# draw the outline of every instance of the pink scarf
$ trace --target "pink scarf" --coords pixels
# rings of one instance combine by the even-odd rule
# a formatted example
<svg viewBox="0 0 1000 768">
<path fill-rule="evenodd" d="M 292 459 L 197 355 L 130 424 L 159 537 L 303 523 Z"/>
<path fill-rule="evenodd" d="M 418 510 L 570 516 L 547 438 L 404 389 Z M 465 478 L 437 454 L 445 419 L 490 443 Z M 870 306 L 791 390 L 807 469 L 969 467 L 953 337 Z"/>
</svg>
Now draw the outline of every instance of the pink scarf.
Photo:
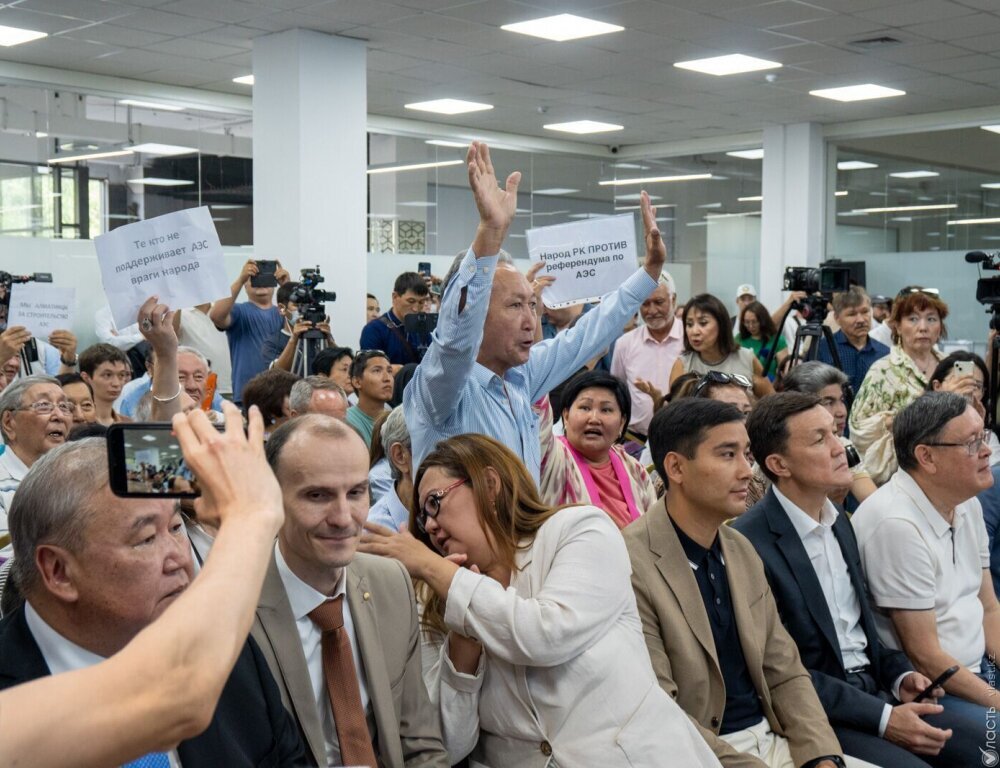
<svg viewBox="0 0 1000 768">
<path fill-rule="evenodd" d="M 631 480 L 621 458 L 615 450 L 609 450 L 609 455 L 613 470 L 623 494 L 629 514 L 629 520 L 624 523 L 635 521 L 639 516 L 639 512 L 635 503 L 631 487 Z M 571 444 L 564 435 L 557 438 L 568 448 L 575 461 L 591 500 L 596 505 L 600 505 L 601 498 L 587 461 Z"/>
</svg>

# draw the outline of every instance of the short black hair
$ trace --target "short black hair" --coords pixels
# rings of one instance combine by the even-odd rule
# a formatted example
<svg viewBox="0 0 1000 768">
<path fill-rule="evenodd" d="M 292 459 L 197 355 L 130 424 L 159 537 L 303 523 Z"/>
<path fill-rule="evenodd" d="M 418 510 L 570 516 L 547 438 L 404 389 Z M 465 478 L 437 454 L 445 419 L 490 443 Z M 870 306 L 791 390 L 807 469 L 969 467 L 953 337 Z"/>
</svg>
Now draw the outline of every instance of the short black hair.
<svg viewBox="0 0 1000 768">
<path fill-rule="evenodd" d="M 666 455 L 672 452 L 678 453 L 688 458 L 693 458 L 698 448 L 705 438 L 705 433 L 711 428 L 732 422 L 743 422 L 744 416 L 735 405 L 721 401 L 698 398 L 682 398 L 668 404 L 655 414 L 650 424 L 648 437 L 654 465 L 664 483 L 665 487 L 669 487 L 669 481 L 663 468 Z"/>
<path fill-rule="evenodd" d="M 916 447 L 922 444 L 926 445 L 939 439 L 941 433 L 950 421 L 963 415 L 970 405 L 965 397 L 951 392 L 938 391 L 927 393 L 919 397 L 896 414 L 893 420 L 893 442 L 898 466 L 903 470 L 910 471 L 918 468 L 919 464 L 915 456 Z"/>
<path fill-rule="evenodd" d="M 368 363 L 371 359 L 380 357 L 389 360 L 387 353 L 381 350 L 376 349 L 372 350 L 360 350 L 354 358 L 351 365 L 350 372 L 351 379 L 358 378 L 362 378 Z"/>
<path fill-rule="evenodd" d="M 90 392 L 92 398 L 93 396 L 93 389 L 91 384 L 85 380 L 83 378 L 79 373 L 71 372 L 69 373 L 59 374 L 55 377 L 61 387 L 72 384 L 82 384 L 86 386 Z"/>
<path fill-rule="evenodd" d="M 322 350 L 314 357 L 311 369 L 311 375 L 320 375 L 329 377 L 330 372 L 335 364 L 345 357 L 349 357 L 353 360 L 354 355 L 352 350 L 348 347 L 331 347 Z"/>
<path fill-rule="evenodd" d="M 778 479 L 767 467 L 766 460 L 769 456 L 786 450 L 789 434 L 787 422 L 791 417 L 809 410 L 820 404 L 821 400 L 816 394 L 792 391 L 787 391 L 768 395 L 760 399 L 751 411 L 746 424 L 751 446 L 751 450 L 757 463 L 768 479 L 775 483 Z"/>
<path fill-rule="evenodd" d="M 244 387 L 241 400 L 245 416 L 253 405 L 257 405 L 263 418 L 265 426 L 273 424 L 284 416 L 283 407 L 285 399 L 290 396 L 292 388 L 299 377 L 287 371 L 277 368 L 273 368 L 264 371 L 251 378 Z"/>
<path fill-rule="evenodd" d="M 378 302 L 378 298 L 374 295 L 371 293 L 367 293 L 366 295 L 367 299 L 371 299 L 376 301 L 377 302 Z"/>
<path fill-rule="evenodd" d="M 987 394 L 986 385 L 990 380 L 989 372 L 983 359 L 976 354 L 963 350 L 956 350 L 941 360 L 936 367 L 930 377 L 926 388 L 927 392 L 934 391 L 933 382 L 943 383 L 957 362 L 973 362 L 983 376 L 984 385 L 982 398 L 984 403 Z"/>
<path fill-rule="evenodd" d="M 88 438 L 95 437 L 106 438 L 108 426 L 95 422 L 93 423 L 86 423 L 78 425 L 72 428 L 68 434 L 66 440 L 68 442 L 74 442 Z"/>
<path fill-rule="evenodd" d="M 276 294 L 276 303 L 287 305 L 294 290 L 299 286 L 299 282 L 287 281 L 282 285 L 278 287 Z"/>
<path fill-rule="evenodd" d="M 105 343 L 97 343 L 87 348 L 80 353 L 78 361 L 80 372 L 92 377 L 97 367 L 104 363 L 121 363 L 125 365 L 131 377 L 132 371 L 131 364 L 125 353 L 112 345 Z"/>
<path fill-rule="evenodd" d="M 429 289 L 422 275 L 416 272 L 404 272 L 397 277 L 394 284 L 393 292 L 400 296 L 408 292 L 412 292 L 418 296 L 425 296 L 429 294 Z"/>
<path fill-rule="evenodd" d="M 612 392 L 624 419 L 625 429 L 631 421 L 631 398 L 627 385 L 621 380 L 607 372 L 596 370 L 588 370 L 579 373 L 572 377 L 562 390 L 561 397 L 562 409 L 569 410 L 582 391 L 592 387 L 604 388 Z"/>
</svg>

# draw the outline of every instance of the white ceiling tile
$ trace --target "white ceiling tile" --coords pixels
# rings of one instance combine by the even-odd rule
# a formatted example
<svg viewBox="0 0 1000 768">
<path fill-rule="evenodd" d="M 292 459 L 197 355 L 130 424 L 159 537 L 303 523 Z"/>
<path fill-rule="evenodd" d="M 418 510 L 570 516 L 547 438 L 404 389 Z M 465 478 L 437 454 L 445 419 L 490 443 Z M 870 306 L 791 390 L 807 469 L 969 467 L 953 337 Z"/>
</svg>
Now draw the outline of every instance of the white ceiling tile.
<svg viewBox="0 0 1000 768">
<path fill-rule="evenodd" d="M 199 33 L 218 27 L 220 23 L 214 20 L 200 19 L 189 16 L 149 9 L 145 9 L 116 20 L 116 25 L 174 36 L 181 36 Z"/>
<path fill-rule="evenodd" d="M 85 26 L 60 35 L 61 38 L 75 39 L 108 44 L 120 47 L 139 47 L 171 39 L 166 35 L 125 28 L 112 24 L 104 23 Z"/>
<path fill-rule="evenodd" d="M 86 26 L 92 22 L 17 8 L 0 6 L 0 25 L 11 26 L 53 34 Z M 33 45 L 37 40 L 19 46 L 22 50 L 27 46 Z"/>
<path fill-rule="evenodd" d="M 239 48 L 187 38 L 175 38 L 166 41 L 143 46 L 147 50 L 176 56 L 182 59 L 192 58 L 206 60 L 214 59 L 236 54 L 246 54 L 245 50 Z"/>
<path fill-rule="evenodd" d="M 968 37 L 1000 32 L 1000 16 L 983 13 L 977 13 L 953 18 L 940 20 L 933 22 L 906 26 L 905 30 L 934 40 L 958 40 Z M 1000 10 L 1000 2 L 996 6 Z"/>
<path fill-rule="evenodd" d="M 857 11 L 854 15 L 890 26 L 900 27 L 905 25 L 951 19 L 964 15 L 974 13 L 974 10 L 949 0 L 909 0 L 904 3 L 876 9 Z"/>
<path fill-rule="evenodd" d="M 760 5 L 745 7 L 739 7 L 734 10 L 719 13 L 718 15 L 736 23 L 757 28 L 766 28 L 783 26 L 789 24 L 820 20 L 832 16 L 831 12 L 820 7 L 792 0 L 776 0 Z"/>
<path fill-rule="evenodd" d="M 114 2 L 103 2 L 99 0 L 24 0 L 13 7 L 26 10 L 81 20 L 97 22 L 105 21 L 134 12 L 134 8 Z"/>
<path fill-rule="evenodd" d="M 162 11 L 179 14 L 231 24 L 239 24 L 257 16 L 268 15 L 271 11 L 262 6 L 258 6 L 237 0 L 174 0 L 159 7 Z"/>
</svg>

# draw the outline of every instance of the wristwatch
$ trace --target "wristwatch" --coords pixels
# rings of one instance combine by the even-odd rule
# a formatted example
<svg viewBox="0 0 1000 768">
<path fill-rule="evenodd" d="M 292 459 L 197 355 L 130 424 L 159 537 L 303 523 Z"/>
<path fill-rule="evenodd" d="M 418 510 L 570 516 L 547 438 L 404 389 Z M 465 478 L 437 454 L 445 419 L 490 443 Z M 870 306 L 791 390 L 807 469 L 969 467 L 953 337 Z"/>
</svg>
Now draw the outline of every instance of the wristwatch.
<svg viewBox="0 0 1000 768">
<path fill-rule="evenodd" d="M 60 358 L 60 362 L 64 365 L 68 367 L 74 367 L 77 365 L 79 356 L 78 354 L 74 354 L 73 359 L 70 361 L 65 360 L 61 355 Z"/>
</svg>

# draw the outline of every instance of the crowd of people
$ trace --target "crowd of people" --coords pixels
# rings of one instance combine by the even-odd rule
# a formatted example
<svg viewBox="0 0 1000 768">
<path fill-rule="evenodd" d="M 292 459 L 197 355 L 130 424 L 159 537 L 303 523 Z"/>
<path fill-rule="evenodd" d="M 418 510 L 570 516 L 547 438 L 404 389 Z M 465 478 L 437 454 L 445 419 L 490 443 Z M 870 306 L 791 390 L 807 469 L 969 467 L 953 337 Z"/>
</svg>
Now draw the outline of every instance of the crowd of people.
<svg viewBox="0 0 1000 768">
<path fill-rule="evenodd" d="M 411 271 L 396 278 L 387 313 L 370 294 L 357 353 L 324 320 L 301 313 L 296 283 L 279 264 L 276 287 L 254 286 L 257 262 L 247 261 L 226 298 L 178 311 L 151 297 L 139 310 L 134 334 L 112 332 L 80 353 L 72 331 L 55 332 L 27 370 L 21 352 L 32 336 L 17 326 L 0 332 L 0 762 L 38 766 L 521 766 L 962 767 L 979 764 L 996 745 L 996 655 L 1000 650 L 994 534 L 1000 521 L 1000 448 L 986 410 L 990 368 L 971 351 L 941 352 L 948 306 L 935 289 L 907 285 L 890 300 L 858 286 L 827 296 L 829 336 L 797 345 L 796 325 L 816 302 L 796 293 L 772 313 L 749 285 L 739 285 L 733 306 L 708 293 L 678 299 L 650 198 L 640 195 L 645 257 L 633 275 L 596 303 L 547 309 L 542 296 L 554 279 L 534 268 L 523 275 L 501 248 L 517 208 L 518 172 L 499 183 L 486 145 L 473 142 L 466 162 L 479 220 L 474 239 L 442 279 Z M 186 468 L 134 463 L 129 486 L 150 498 L 119 498 L 110 492 L 106 429 L 125 421 L 172 421 Z M 198 490 L 198 500 L 162 498 Z"/>
</svg>

